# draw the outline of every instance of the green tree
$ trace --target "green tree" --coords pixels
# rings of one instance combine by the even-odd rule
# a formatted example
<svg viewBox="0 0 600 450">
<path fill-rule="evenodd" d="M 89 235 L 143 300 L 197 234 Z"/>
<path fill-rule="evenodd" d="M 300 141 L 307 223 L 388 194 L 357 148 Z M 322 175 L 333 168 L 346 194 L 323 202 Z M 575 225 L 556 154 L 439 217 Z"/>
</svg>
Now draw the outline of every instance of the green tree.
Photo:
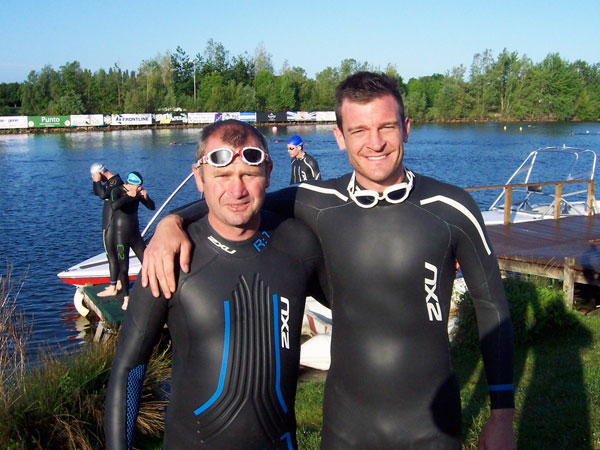
<svg viewBox="0 0 600 450">
<path fill-rule="evenodd" d="M 177 100 L 181 101 L 186 97 L 192 97 L 194 88 L 193 82 L 194 76 L 194 71 L 200 61 L 191 59 L 183 49 L 179 45 L 176 49 L 175 53 L 170 56 L 170 60 L 172 88 L 174 94 Z"/>
<path fill-rule="evenodd" d="M 18 113 L 18 110 L 21 106 L 21 101 L 20 84 L 16 82 L 11 83 L 0 83 L 0 115 L 14 115 Z"/>
<path fill-rule="evenodd" d="M 261 70 L 256 73 L 254 80 L 254 86 L 257 108 L 261 111 L 269 111 L 268 102 L 269 104 L 269 97 L 274 90 L 275 86 L 275 75 L 271 72 L 267 70 Z"/>
<path fill-rule="evenodd" d="M 488 118 L 490 110 L 497 110 L 499 102 L 499 93 L 492 72 L 494 61 L 491 50 L 487 49 L 482 53 L 478 53 L 474 56 L 470 71 L 470 82 L 469 84 L 471 95 L 473 99 L 473 107 L 469 115 L 474 118 L 482 120 Z"/>
</svg>

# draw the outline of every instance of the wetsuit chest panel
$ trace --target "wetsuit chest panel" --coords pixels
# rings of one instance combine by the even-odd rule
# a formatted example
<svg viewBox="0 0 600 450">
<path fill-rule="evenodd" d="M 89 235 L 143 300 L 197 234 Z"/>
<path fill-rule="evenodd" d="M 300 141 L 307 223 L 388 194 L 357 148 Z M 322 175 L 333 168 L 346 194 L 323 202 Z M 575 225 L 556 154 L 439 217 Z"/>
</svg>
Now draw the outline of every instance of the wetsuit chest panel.
<svg viewBox="0 0 600 450">
<path fill-rule="evenodd" d="M 301 252 L 295 258 L 277 249 L 278 235 L 269 235 L 274 240 L 258 250 L 251 242 L 242 248 L 220 239 L 221 248 L 209 240 L 205 226 L 200 228 L 200 233 L 189 230 L 196 243 L 191 273 L 182 277 L 178 291 L 170 305 L 168 323 L 171 330 L 174 350 L 173 379 L 180 381 L 172 386 L 167 422 L 167 434 L 171 444 L 190 434 L 180 431 L 183 426 L 194 427 L 196 439 L 212 448 L 238 448 L 246 442 L 262 442 L 265 448 L 285 448 L 295 442 L 295 417 L 293 409 L 295 392 L 295 381 L 298 367 L 300 338 L 306 281 L 303 275 Z M 281 439 L 287 432 L 288 438 Z"/>
</svg>

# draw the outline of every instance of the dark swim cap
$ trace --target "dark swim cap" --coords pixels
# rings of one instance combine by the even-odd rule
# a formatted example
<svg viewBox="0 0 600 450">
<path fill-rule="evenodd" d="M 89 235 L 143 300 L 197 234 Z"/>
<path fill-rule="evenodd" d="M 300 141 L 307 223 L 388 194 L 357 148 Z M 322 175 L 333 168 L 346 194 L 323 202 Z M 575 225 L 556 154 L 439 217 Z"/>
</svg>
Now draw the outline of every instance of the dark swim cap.
<svg viewBox="0 0 600 450">
<path fill-rule="evenodd" d="M 143 183 L 143 179 L 142 175 L 138 172 L 137 171 L 133 171 L 128 174 L 127 181 L 128 184 L 137 185 L 142 185 Z"/>
<path fill-rule="evenodd" d="M 303 141 L 301 137 L 297 135 L 293 135 L 287 142 L 288 143 L 286 144 L 295 146 L 302 145 L 303 143 Z"/>
</svg>

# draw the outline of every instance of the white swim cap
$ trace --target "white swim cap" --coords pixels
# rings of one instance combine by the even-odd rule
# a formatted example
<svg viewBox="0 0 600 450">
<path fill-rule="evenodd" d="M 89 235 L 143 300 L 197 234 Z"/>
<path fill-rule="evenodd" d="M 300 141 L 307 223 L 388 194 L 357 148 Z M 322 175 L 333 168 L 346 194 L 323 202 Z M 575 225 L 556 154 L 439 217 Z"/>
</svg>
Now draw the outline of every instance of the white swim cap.
<svg viewBox="0 0 600 450">
<path fill-rule="evenodd" d="M 93 163 L 90 168 L 90 173 L 93 175 L 97 173 L 102 173 L 106 170 L 105 166 L 101 163 L 96 163 L 98 162 L 94 163 Z"/>
</svg>

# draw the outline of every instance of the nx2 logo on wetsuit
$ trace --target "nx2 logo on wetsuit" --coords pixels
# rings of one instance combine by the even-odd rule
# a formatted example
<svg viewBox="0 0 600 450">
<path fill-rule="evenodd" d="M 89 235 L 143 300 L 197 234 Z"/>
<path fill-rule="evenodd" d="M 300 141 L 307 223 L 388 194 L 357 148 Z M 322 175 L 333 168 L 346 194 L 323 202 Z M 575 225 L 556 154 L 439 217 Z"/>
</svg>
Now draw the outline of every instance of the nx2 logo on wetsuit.
<svg viewBox="0 0 600 450">
<path fill-rule="evenodd" d="M 426 302 L 428 315 L 430 321 L 442 321 L 442 316 L 440 307 L 438 299 L 435 293 L 437 286 L 437 268 L 433 265 L 425 261 L 425 268 L 432 272 L 432 279 L 425 278 L 425 282 Z"/>
<path fill-rule="evenodd" d="M 217 239 L 212 236 L 208 236 L 207 239 L 217 247 L 226 252 L 230 254 L 232 254 L 236 253 L 236 250 L 232 250 L 227 246 L 218 241 Z"/>
<path fill-rule="evenodd" d="M 282 324 L 281 327 L 281 346 L 284 348 L 289 349 L 289 327 L 288 323 L 289 319 L 289 301 L 286 297 L 281 297 L 281 303 L 282 303 L 280 316 Z"/>
</svg>

